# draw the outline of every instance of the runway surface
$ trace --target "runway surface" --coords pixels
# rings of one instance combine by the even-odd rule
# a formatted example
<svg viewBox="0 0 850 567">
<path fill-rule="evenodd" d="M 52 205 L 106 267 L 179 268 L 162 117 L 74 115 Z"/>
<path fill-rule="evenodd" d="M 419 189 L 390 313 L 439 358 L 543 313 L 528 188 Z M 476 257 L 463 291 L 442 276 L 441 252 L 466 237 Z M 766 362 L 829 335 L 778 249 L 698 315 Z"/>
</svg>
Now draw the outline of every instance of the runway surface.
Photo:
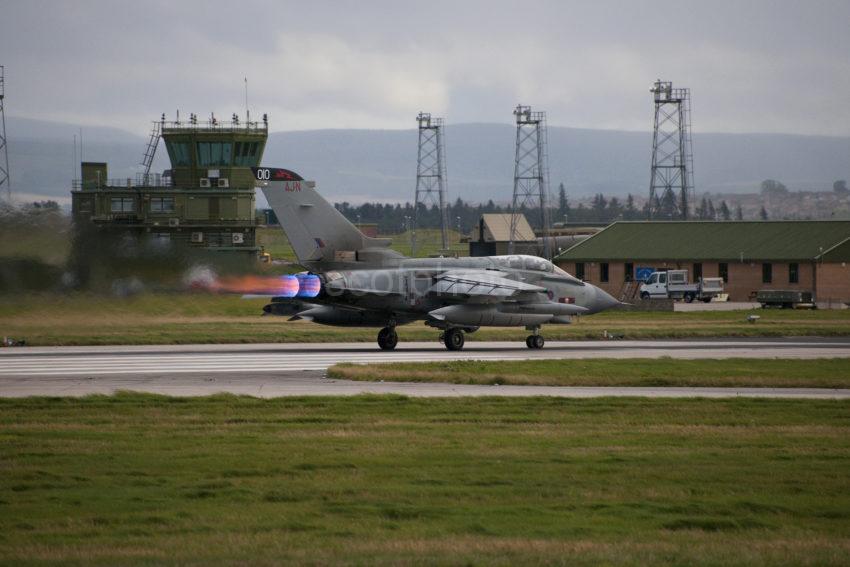
<svg viewBox="0 0 850 567">
<path fill-rule="evenodd" d="M 367 343 L 129 346 L 85 347 L 35 347 L 0 349 L 0 397 L 15 397 L 37 395 L 83 395 L 128 390 L 175 395 L 204 395 L 221 392 L 269 397 L 288 395 L 351 395 L 361 393 L 394 393 L 412 396 L 536 395 L 582 397 L 607 395 L 622 396 L 702 396 L 717 397 L 740 396 L 850 398 L 850 390 L 803 389 L 667 388 L 591 388 L 352 382 L 326 379 L 323 372 L 330 366 L 340 362 L 364 363 L 402 361 L 488 360 L 605 358 L 657 358 L 662 356 L 687 359 L 708 358 L 817 358 L 850 357 L 850 338 L 834 339 L 776 339 L 657 341 L 589 341 L 551 342 L 541 351 L 531 350 L 515 342 L 468 342 L 464 352 L 449 352 L 437 343 L 402 343 L 394 352 L 384 352 Z"/>
</svg>

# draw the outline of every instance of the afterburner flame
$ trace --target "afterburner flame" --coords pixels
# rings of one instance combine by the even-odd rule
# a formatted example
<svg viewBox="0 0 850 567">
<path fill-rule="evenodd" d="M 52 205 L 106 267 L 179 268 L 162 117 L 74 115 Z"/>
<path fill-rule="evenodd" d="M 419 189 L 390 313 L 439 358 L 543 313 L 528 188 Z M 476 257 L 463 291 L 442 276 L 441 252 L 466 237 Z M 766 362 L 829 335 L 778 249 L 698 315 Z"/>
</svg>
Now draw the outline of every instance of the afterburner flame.
<svg viewBox="0 0 850 567">
<path fill-rule="evenodd" d="M 227 293 L 261 295 L 268 295 L 291 298 L 299 294 L 299 278 L 293 275 L 268 276 L 244 275 L 218 278 L 200 287 L 214 293 Z M 307 297 L 316 297 L 312 295 Z"/>
<path fill-rule="evenodd" d="M 298 290 L 296 296 L 306 298 L 313 298 L 319 295 L 321 288 L 321 282 L 318 276 L 313 274 L 298 274 L 296 276 L 298 283 Z"/>
</svg>

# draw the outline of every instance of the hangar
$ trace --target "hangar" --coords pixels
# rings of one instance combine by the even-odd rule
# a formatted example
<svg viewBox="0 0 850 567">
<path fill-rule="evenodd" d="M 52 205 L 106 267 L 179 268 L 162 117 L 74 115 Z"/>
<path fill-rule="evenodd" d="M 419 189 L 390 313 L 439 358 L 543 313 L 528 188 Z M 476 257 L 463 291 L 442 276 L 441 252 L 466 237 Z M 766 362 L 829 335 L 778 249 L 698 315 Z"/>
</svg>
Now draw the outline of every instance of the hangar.
<svg viewBox="0 0 850 567">
<path fill-rule="evenodd" d="M 651 270 L 688 269 L 690 281 L 697 281 L 701 277 L 723 277 L 730 301 L 749 301 L 758 290 L 769 289 L 811 291 L 816 302 L 822 306 L 850 303 L 850 221 L 621 221 L 614 223 L 586 240 L 575 245 L 555 258 L 555 263 L 577 277 L 600 287 L 615 297 L 626 297 L 635 287 L 638 276 Z"/>
</svg>

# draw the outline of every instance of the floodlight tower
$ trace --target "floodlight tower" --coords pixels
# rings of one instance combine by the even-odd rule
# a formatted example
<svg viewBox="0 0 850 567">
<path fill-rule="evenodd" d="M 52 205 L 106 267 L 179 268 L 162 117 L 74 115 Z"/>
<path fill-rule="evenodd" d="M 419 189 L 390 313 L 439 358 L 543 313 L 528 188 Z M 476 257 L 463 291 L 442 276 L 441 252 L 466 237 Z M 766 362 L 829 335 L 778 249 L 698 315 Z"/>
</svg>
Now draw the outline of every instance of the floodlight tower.
<svg viewBox="0 0 850 567">
<path fill-rule="evenodd" d="M 0 65 L 0 191 L 5 190 L 8 201 L 11 202 L 11 183 L 10 176 L 5 122 L 4 103 L 4 90 L 5 86 L 4 71 L 4 66 Z"/>
<path fill-rule="evenodd" d="M 430 204 L 438 206 L 440 214 L 441 242 L 443 251 L 448 249 L 448 223 L 446 206 L 447 202 L 446 171 L 443 133 L 444 123 L 443 118 L 432 118 L 430 113 L 420 112 L 417 117 L 418 127 L 418 156 L 412 239 L 412 255 L 415 256 L 417 247 L 416 230 L 419 225 L 420 205 L 427 211 Z"/>
<path fill-rule="evenodd" d="M 510 227 L 509 253 L 514 254 L 515 242 L 519 236 L 518 232 L 519 216 L 524 208 L 539 209 L 541 227 L 544 238 L 544 257 L 551 259 L 549 236 L 549 212 L 547 199 L 549 182 L 548 159 L 548 141 L 545 112 L 532 112 L 531 107 L 518 105 L 513 113 L 517 121 L 514 184 L 512 201 Z"/>
<path fill-rule="evenodd" d="M 691 136 L 690 92 L 688 88 L 673 88 L 671 82 L 664 82 L 657 80 L 651 90 L 654 96 L 655 107 L 649 208 L 650 218 L 655 218 L 659 215 L 660 203 L 666 203 L 666 212 L 676 218 L 687 219 L 694 192 L 693 171 L 693 158 Z"/>
</svg>

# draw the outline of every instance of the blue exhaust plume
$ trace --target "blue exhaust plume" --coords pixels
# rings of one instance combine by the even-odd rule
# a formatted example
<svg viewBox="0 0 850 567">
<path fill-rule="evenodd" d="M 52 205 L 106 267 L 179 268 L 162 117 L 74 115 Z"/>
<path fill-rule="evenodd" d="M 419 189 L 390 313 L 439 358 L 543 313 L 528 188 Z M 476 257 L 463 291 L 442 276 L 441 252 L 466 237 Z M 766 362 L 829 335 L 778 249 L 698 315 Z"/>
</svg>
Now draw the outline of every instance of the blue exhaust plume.
<svg viewBox="0 0 850 567">
<path fill-rule="evenodd" d="M 300 283 L 296 276 L 288 275 L 281 276 L 282 284 L 279 289 L 279 296 L 289 298 L 295 297 L 298 293 L 300 288 Z"/>
<path fill-rule="evenodd" d="M 319 295 L 321 288 L 321 282 L 319 276 L 312 274 L 297 274 L 295 277 L 297 278 L 299 286 L 298 291 L 296 296 L 303 298 L 313 298 Z"/>
</svg>

